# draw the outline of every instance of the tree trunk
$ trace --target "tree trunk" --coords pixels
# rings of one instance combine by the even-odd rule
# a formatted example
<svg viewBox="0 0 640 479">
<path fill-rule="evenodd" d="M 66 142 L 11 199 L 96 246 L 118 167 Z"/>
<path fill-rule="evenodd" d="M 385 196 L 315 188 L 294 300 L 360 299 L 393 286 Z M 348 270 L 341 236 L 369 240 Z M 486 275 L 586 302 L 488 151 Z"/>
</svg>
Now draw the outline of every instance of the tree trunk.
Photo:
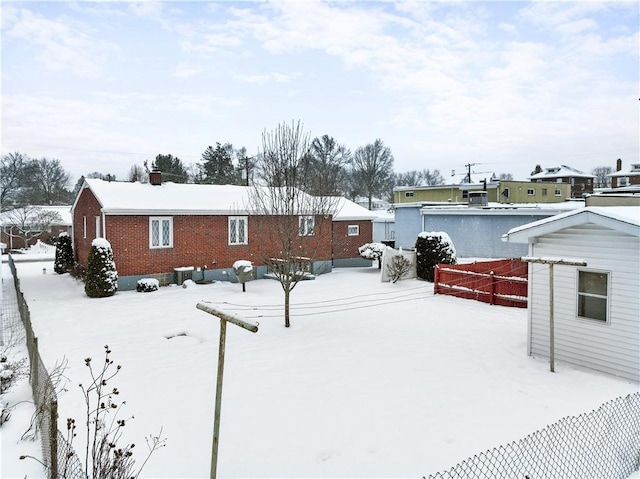
<svg viewBox="0 0 640 479">
<path fill-rule="evenodd" d="M 290 318 L 289 313 L 290 307 L 290 288 L 287 286 L 284 291 L 285 297 L 284 311 L 285 315 L 285 327 L 290 327 Z"/>
</svg>

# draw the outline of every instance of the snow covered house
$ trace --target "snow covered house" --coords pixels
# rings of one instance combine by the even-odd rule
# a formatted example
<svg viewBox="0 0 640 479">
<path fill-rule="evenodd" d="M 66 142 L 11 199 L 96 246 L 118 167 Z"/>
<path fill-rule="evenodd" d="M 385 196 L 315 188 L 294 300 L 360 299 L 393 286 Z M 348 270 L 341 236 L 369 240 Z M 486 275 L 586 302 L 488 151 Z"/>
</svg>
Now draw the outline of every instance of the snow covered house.
<svg viewBox="0 0 640 479">
<path fill-rule="evenodd" d="M 71 217 L 71 206 L 30 205 L 5 211 L 0 214 L 0 241 L 5 244 L 5 248 L 9 250 L 33 246 L 39 241 L 47 243 L 53 237 L 57 237 L 61 232 L 71 233 L 72 218 Z"/>
<path fill-rule="evenodd" d="M 565 165 L 561 165 L 555 167 L 547 168 L 529 177 L 530 181 L 534 183 L 540 183 L 571 184 L 571 198 L 582 198 L 585 194 L 589 194 L 593 193 L 595 176 Z"/>
<path fill-rule="evenodd" d="M 618 158 L 616 165 L 616 171 L 608 175 L 611 180 L 611 188 L 622 188 L 631 186 L 640 185 L 640 163 L 631 163 L 628 167 L 623 169 L 622 160 Z"/>
<path fill-rule="evenodd" d="M 512 229 L 502 238 L 510 243 L 528 243 L 528 258 L 533 262 L 529 264 L 528 355 L 550 357 L 550 283 L 553 276 L 554 346 L 556 359 L 640 382 L 640 206 L 591 206 L 560 214 Z M 559 264 L 554 264 L 552 277 L 549 264 L 562 260 Z M 584 263 L 584 266 L 567 265 L 562 263 Z"/>
<path fill-rule="evenodd" d="M 274 215 L 255 214 L 247 207 L 251 186 L 181 184 L 158 181 L 148 184 L 124 182 L 110 182 L 98 179 L 85 179 L 72 207 L 74 252 L 79 263 L 85 266 L 92 240 L 98 237 L 106 238 L 111 244 L 119 275 L 118 286 L 120 290 L 135 289 L 138 279 L 155 276 L 164 285 L 188 274 L 195 280 L 222 280 L 232 278 L 234 261 L 251 260 L 256 267 L 256 276 L 261 277 L 266 271 L 265 258 L 279 258 L 280 251 L 274 229 L 264 226 L 275 224 Z M 331 217 L 299 215 L 295 223 L 299 228 L 300 257 L 306 259 L 315 272 L 331 271 Z"/>
<path fill-rule="evenodd" d="M 358 247 L 364 244 L 372 242 L 373 238 L 373 221 L 378 217 L 377 213 L 370 210 L 345 198 L 339 198 L 332 224 L 332 258 L 333 266 L 337 267 L 356 266 L 371 266 L 371 261 L 363 259 L 359 256 Z"/>
</svg>

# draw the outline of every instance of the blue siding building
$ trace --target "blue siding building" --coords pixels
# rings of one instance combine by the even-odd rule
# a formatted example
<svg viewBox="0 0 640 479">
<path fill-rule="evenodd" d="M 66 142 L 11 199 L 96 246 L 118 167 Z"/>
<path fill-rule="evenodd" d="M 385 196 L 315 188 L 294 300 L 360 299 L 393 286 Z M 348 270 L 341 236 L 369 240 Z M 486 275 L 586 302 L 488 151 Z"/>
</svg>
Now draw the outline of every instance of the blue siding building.
<svg viewBox="0 0 640 479">
<path fill-rule="evenodd" d="M 501 236 L 513 228 L 558 214 L 573 209 L 584 207 L 584 203 L 577 201 L 548 205 L 522 205 L 474 207 L 463 205 L 430 205 L 422 203 L 406 204 L 396 204 L 395 217 L 395 229 L 396 247 L 413 248 L 419 232 L 442 231 L 449 235 L 454 244 L 458 257 L 475 258 L 508 258 L 528 255 L 526 245 L 502 242 Z"/>
</svg>

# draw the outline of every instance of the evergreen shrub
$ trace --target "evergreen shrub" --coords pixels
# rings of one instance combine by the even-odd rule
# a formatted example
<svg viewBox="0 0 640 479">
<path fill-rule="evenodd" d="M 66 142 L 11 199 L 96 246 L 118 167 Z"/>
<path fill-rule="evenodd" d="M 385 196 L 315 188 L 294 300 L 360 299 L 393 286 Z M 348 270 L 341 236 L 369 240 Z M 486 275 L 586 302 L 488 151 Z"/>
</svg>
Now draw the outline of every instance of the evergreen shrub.
<svg viewBox="0 0 640 479">
<path fill-rule="evenodd" d="M 74 256 L 71 238 L 67 233 L 64 232 L 60 234 L 56 244 L 54 271 L 59 274 L 65 273 L 72 269 L 74 265 Z"/>
<path fill-rule="evenodd" d="M 116 293 L 118 274 L 116 268 L 110 243 L 105 238 L 97 238 L 93 240 L 88 259 L 85 278 L 85 292 L 89 297 L 96 298 L 112 296 Z"/>
<path fill-rule="evenodd" d="M 434 281 L 434 269 L 437 264 L 456 264 L 457 261 L 455 248 L 451 239 L 446 232 L 421 232 L 418 236 L 415 246 L 417 257 L 416 271 L 417 277 L 432 282 Z"/>
</svg>

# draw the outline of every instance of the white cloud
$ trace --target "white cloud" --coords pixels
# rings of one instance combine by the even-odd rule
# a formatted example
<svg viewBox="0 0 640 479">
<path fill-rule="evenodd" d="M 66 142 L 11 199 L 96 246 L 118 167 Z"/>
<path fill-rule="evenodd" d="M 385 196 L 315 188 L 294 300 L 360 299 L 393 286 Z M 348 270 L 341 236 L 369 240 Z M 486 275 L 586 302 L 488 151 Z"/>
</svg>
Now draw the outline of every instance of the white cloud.
<svg viewBox="0 0 640 479">
<path fill-rule="evenodd" d="M 3 35 L 13 40 L 22 40 L 38 49 L 37 59 L 48 69 L 54 71 L 70 71 L 81 77 L 98 77 L 105 74 L 104 64 L 107 58 L 117 51 L 117 46 L 112 43 L 100 40 L 81 30 L 78 26 L 60 19 L 48 19 L 27 9 L 20 9 L 13 12 L 3 27 Z"/>
</svg>

